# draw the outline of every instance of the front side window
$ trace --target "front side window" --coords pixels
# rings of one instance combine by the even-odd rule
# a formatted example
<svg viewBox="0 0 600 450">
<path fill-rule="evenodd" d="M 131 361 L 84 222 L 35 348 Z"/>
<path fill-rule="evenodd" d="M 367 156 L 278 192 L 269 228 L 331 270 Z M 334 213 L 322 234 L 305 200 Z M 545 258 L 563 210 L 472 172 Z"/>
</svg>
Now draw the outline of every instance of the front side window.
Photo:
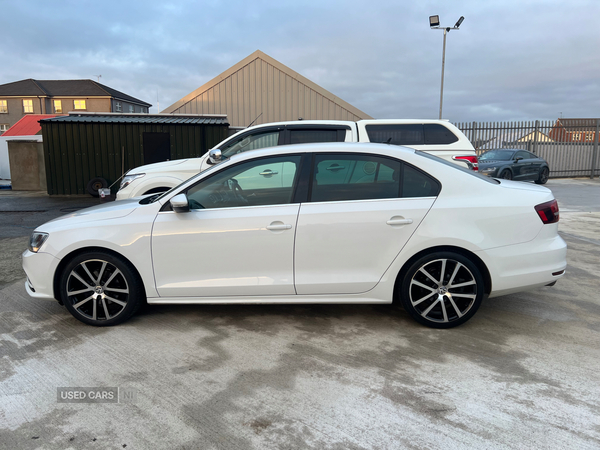
<svg viewBox="0 0 600 450">
<path fill-rule="evenodd" d="M 517 151 L 515 155 L 515 159 L 519 157 L 523 159 L 530 159 L 530 155 L 528 152 L 524 151 Z"/>
<path fill-rule="evenodd" d="M 247 151 L 276 146 L 278 145 L 280 132 L 278 129 L 274 131 L 268 131 L 244 136 L 227 144 L 221 148 L 222 155 L 228 158 L 235 154 L 241 153 Z"/>
<path fill-rule="evenodd" d="M 300 164 L 301 156 L 297 155 L 287 155 L 283 157 L 272 157 L 249 161 L 224 169 L 188 189 L 187 196 L 191 209 L 205 209 L 252 206 L 289 204 L 292 200 L 293 193 Z"/>
<path fill-rule="evenodd" d="M 0 100 L 0 113 L 8 113 L 8 111 L 7 100 Z"/>
<path fill-rule="evenodd" d="M 74 100 L 74 109 L 77 110 L 86 110 L 86 100 Z"/>
<path fill-rule="evenodd" d="M 62 113 L 62 101 L 60 100 L 55 100 L 53 101 L 54 105 L 54 112 L 57 113 Z"/>
<path fill-rule="evenodd" d="M 25 99 L 23 101 L 23 112 L 26 113 L 33 113 L 33 100 L 29 100 Z"/>
</svg>

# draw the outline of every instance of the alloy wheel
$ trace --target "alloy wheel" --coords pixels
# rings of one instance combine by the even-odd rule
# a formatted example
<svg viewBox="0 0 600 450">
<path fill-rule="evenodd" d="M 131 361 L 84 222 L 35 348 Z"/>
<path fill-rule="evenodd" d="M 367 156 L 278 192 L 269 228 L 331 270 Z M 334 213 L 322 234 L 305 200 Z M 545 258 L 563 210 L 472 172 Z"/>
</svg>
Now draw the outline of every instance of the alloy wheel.
<svg viewBox="0 0 600 450">
<path fill-rule="evenodd" d="M 451 259 L 437 259 L 428 262 L 420 267 L 414 274 L 409 284 L 409 299 L 414 310 L 425 320 L 438 323 L 449 323 L 460 319 L 471 310 L 477 297 L 477 281 L 472 272 L 461 262 Z"/>
<path fill-rule="evenodd" d="M 125 275 L 112 263 L 98 259 L 90 259 L 77 264 L 71 271 L 66 282 L 66 292 L 68 301 L 75 311 L 88 319 L 101 321 L 113 319 L 118 316 L 124 311 L 130 296 L 129 287 Z"/>
</svg>

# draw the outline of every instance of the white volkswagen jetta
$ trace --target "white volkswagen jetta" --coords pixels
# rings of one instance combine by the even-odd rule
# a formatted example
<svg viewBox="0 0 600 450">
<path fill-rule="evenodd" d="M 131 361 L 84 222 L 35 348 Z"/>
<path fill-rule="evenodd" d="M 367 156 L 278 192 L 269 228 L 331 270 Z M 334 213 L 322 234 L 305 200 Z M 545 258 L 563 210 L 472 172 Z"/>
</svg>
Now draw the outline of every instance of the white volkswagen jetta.
<svg viewBox="0 0 600 450">
<path fill-rule="evenodd" d="M 111 203 L 79 211 L 44 224 L 34 231 L 28 250 L 23 253 L 27 292 L 33 297 L 59 300 L 76 318 L 88 324 L 102 326 L 118 324 L 130 318 L 145 300 L 151 304 L 186 303 L 359 303 L 383 304 L 398 301 L 415 320 L 430 327 L 447 328 L 462 324 L 475 314 L 486 294 L 490 297 L 551 285 L 566 272 L 566 243 L 558 236 L 558 206 L 551 192 L 545 187 L 484 177 L 422 152 L 381 144 L 344 144 L 314 144 L 272 148 L 235 155 L 165 193 Z"/>
</svg>

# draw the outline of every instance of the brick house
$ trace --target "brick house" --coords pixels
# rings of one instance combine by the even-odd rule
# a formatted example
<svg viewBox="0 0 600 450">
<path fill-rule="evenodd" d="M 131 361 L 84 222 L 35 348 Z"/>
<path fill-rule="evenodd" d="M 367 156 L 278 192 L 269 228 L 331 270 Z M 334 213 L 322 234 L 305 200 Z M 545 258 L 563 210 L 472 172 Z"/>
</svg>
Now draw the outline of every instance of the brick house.
<svg viewBox="0 0 600 450">
<path fill-rule="evenodd" d="M 89 79 L 79 80 L 41 80 L 27 79 L 0 85 L 0 135 L 23 117 L 29 114 L 65 114 L 71 111 L 129 113 L 147 113 L 152 105 L 109 87 Z"/>
<path fill-rule="evenodd" d="M 556 122 L 548 134 L 551 139 L 558 142 L 568 142 L 593 143 L 595 139 L 596 123 L 596 119 L 567 119 L 559 118 Z"/>
</svg>

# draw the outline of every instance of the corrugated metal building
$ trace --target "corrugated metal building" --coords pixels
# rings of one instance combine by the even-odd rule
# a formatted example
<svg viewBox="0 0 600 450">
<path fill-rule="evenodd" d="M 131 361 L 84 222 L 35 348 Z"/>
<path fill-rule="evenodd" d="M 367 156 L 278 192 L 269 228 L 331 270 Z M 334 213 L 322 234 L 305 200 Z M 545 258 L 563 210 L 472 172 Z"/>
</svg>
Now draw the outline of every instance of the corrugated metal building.
<svg viewBox="0 0 600 450">
<path fill-rule="evenodd" d="M 205 114 L 226 114 L 232 127 L 247 127 L 252 121 L 256 124 L 292 120 L 296 120 L 301 117 L 306 120 L 348 120 L 353 121 L 373 118 L 262 52 L 258 50 L 201 87 L 165 109 L 162 113 Z"/>
<path fill-rule="evenodd" d="M 168 160 L 200 156 L 227 137 L 229 124 L 225 115 L 192 115 L 104 114 L 84 113 L 41 120 L 48 194 L 55 195 L 84 194 L 88 192 L 88 185 L 94 178 L 103 178 L 110 185 L 121 177 L 124 171 L 146 164 Z M 117 190 L 115 185 L 113 192 Z"/>
</svg>

